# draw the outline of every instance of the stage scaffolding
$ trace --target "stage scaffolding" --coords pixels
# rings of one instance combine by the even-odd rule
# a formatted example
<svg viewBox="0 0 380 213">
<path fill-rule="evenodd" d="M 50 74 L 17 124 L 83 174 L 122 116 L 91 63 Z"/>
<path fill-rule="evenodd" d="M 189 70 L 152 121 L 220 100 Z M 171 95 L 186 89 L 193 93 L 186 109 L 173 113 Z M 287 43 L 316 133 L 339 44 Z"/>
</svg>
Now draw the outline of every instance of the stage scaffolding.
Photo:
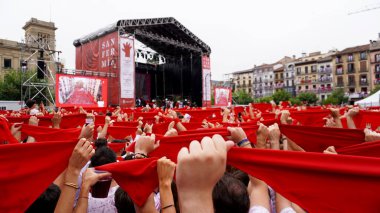
<svg viewBox="0 0 380 213">
<path fill-rule="evenodd" d="M 21 104 L 28 99 L 34 99 L 37 97 L 42 97 L 42 101 L 46 104 L 51 106 L 55 106 L 55 102 L 54 91 L 56 81 L 55 80 L 55 73 L 60 71 L 61 67 L 59 55 L 62 51 L 56 51 L 54 47 L 54 41 L 52 41 L 47 38 L 37 38 L 32 35 L 27 35 L 25 40 L 20 43 L 21 53 L 21 73 L 22 71 L 20 94 L 21 94 L 20 98 Z M 30 76 L 27 75 L 27 72 L 32 72 L 31 67 L 35 67 L 36 71 Z M 43 78 L 39 79 L 37 77 L 39 72 L 43 74 Z M 55 57 L 56 53 L 58 54 L 58 58 Z"/>
</svg>

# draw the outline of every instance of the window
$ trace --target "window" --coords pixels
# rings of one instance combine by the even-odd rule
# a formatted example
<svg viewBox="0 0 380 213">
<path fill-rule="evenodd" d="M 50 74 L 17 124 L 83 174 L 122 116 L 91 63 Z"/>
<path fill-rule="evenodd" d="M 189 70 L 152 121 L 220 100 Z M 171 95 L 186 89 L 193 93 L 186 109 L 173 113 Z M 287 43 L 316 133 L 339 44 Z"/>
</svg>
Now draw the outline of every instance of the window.
<svg viewBox="0 0 380 213">
<path fill-rule="evenodd" d="M 308 72 L 308 66 L 306 66 L 305 69 L 305 74 L 309 73 Z"/>
<path fill-rule="evenodd" d="M 366 52 L 361 52 L 360 55 L 360 60 L 366 60 L 367 57 Z"/>
<path fill-rule="evenodd" d="M 353 55 L 352 54 L 347 56 L 349 57 L 347 58 L 348 62 L 352 62 L 353 60 Z"/>
<path fill-rule="evenodd" d="M 313 89 L 316 89 L 316 85 L 313 85 Z"/>
<path fill-rule="evenodd" d="M 315 68 L 317 68 L 316 65 L 312 65 L 311 67 L 311 71 L 314 72 L 316 72 L 317 69 Z"/>
<path fill-rule="evenodd" d="M 4 68 L 12 68 L 12 60 L 10 59 L 4 59 Z"/>
<path fill-rule="evenodd" d="M 305 86 L 305 88 L 307 91 L 309 87 L 307 86 Z"/>
<path fill-rule="evenodd" d="M 354 65 L 355 64 L 351 63 L 349 64 L 348 65 L 348 72 L 350 73 L 355 72 Z"/>
<path fill-rule="evenodd" d="M 375 57 L 375 62 L 380 62 L 380 54 L 376 54 Z"/>
<path fill-rule="evenodd" d="M 378 63 L 375 67 L 375 72 L 378 72 L 376 73 L 380 72 L 380 65 Z"/>
</svg>

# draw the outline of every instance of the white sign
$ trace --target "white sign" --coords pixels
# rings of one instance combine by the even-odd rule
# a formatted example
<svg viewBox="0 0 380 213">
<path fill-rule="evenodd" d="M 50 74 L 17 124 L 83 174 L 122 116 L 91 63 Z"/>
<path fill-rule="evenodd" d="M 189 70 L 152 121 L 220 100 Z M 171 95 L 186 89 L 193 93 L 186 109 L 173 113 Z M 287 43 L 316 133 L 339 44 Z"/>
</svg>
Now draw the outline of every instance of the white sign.
<svg viewBox="0 0 380 213">
<path fill-rule="evenodd" d="M 120 98 L 134 98 L 135 94 L 135 72 L 134 51 L 134 39 L 132 38 L 128 38 L 120 37 L 120 85 L 121 93 Z M 112 84 L 112 81 L 108 83 Z"/>
</svg>

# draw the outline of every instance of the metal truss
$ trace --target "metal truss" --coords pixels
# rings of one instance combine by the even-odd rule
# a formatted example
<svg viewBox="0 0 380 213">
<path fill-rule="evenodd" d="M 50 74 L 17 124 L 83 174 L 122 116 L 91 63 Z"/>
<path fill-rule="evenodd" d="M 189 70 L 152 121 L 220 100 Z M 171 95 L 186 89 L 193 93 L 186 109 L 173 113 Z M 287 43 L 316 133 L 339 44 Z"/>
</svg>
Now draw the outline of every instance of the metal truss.
<svg viewBox="0 0 380 213">
<path fill-rule="evenodd" d="M 151 40 L 156 41 L 170 45 L 176 46 L 184 49 L 188 49 L 199 53 L 202 53 L 202 49 L 193 45 L 180 41 L 169 38 L 161 35 L 150 32 L 144 30 L 136 29 L 135 31 L 135 35 L 138 36 L 150 39 Z"/>
<path fill-rule="evenodd" d="M 185 48 L 193 51 L 200 52 L 203 54 L 209 55 L 211 52 L 211 48 L 205 43 L 184 26 L 180 23 L 173 17 L 167 17 L 163 18 L 136 19 L 120 20 L 115 23 L 108 26 L 90 34 L 74 41 L 74 46 L 79 46 L 92 40 L 99 38 L 105 34 L 113 32 L 118 31 L 122 34 L 134 34 L 148 38 L 156 41 L 160 41 L 164 43 L 174 45 L 181 48 Z M 169 38 L 158 34 L 146 31 L 149 30 L 149 26 L 159 26 L 162 25 L 162 28 L 174 27 L 175 29 L 180 31 L 187 37 L 194 41 L 194 45 L 179 41 L 173 38 Z"/>
<path fill-rule="evenodd" d="M 60 51 L 56 51 L 50 48 L 51 44 L 51 40 L 36 38 L 32 35 L 27 35 L 26 38 L 25 43 L 21 43 L 21 52 L 26 53 L 32 51 L 32 54 L 26 58 L 21 60 L 23 63 L 32 64 L 37 67 L 37 71 L 41 71 L 44 75 L 45 79 L 37 81 L 35 78 L 38 72 L 36 72 L 31 76 L 27 79 L 25 79 L 25 75 L 28 70 L 22 69 L 23 74 L 22 76 L 21 95 L 20 99 L 22 102 L 27 99 L 33 99 L 40 95 L 44 98 L 45 102 L 50 105 L 55 106 L 55 99 L 53 93 L 55 85 L 55 71 L 51 68 L 55 68 L 58 62 L 55 57 L 56 52 L 60 53 Z M 40 59 L 39 58 L 35 59 L 36 54 L 41 54 L 41 51 L 45 59 L 41 59 L 45 62 L 46 67 L 46 71 L 43 70 L 43 67 L 39 67 L 38 62 Z M 35 92 L 32 92 L 31 88 L 35 88 Z M 49 57 L 45 58 L 46 54 Z"/>
</svg>

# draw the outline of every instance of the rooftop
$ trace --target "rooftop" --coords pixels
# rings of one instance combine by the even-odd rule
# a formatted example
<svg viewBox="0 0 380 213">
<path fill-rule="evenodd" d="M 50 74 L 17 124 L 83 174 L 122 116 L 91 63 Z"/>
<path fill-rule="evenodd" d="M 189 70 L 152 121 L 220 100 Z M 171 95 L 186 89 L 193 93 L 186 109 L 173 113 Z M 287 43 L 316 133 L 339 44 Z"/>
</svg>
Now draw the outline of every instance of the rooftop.
<svg viewBox="0 0 380 213">
<path fill-rule="evenodd" d="M 370 47 L 370 45 L 368 44 L 364 44 L 366 45 L 361 45 L 347 48 L 343 50 L 338 52 L 337 55 L 341 55 L 346 54 L 359 52 L 368 51 Z"/>
</svg>

